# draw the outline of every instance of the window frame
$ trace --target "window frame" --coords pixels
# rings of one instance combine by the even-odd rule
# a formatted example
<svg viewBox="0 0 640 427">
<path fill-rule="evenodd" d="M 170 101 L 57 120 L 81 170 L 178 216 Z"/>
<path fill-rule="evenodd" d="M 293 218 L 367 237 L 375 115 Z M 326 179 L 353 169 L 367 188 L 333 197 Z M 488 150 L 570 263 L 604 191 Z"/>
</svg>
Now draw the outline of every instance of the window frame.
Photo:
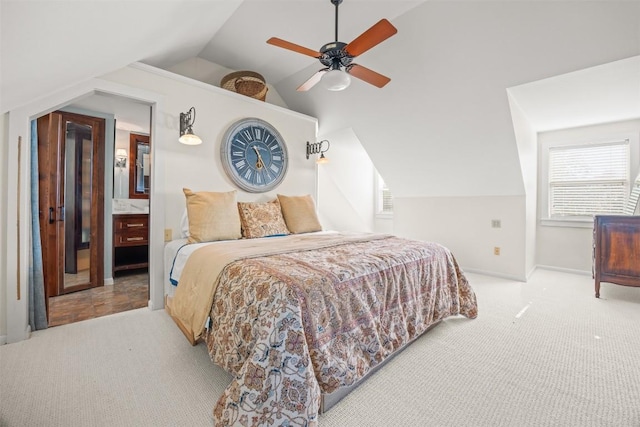
<svg viewBox="0 0 640 427">
<path fill-rule="evenodd" d="M 551 217 L 549 206 L 550 199 L 549 170 L 550 157 L 549 153 L 551 148 L 577 147 L 575 148 L 591 145 L 599 145 L 624 141 L 628 141 L 629 147 L 629 163 L 627 180 L 630 185 L 636 175 L 637 175 L 640 168 L 639 141 L 639 135 L 627 133 L 613 133 L 607 136 L 600 136 L 588 139 L 584 138 L 576 139 L 557 139 L 539 144 L 539 177 L 538 181 L 540 186 L 538 205 L 538 217 L 541 225 L 546 226 L 589 228 L 593 228 L 593 216 L 587 217 L 583 216 Z"/>
<path fill-rule="evenodd" d="M 393 218 L 393 209 L 390 211 L 384 211 L 382 207 L 383 207 L 383 202 L 384 180 L 377 170 L 374 169 L 374 193 L 375 195 L 374 200 L 375 204 L 374 208 L 375 216 L 378 218 L 387 218 L 385 219 Z M 391 196 L 392 200 L 393 202 L 393 196 Z"/>
</svg>

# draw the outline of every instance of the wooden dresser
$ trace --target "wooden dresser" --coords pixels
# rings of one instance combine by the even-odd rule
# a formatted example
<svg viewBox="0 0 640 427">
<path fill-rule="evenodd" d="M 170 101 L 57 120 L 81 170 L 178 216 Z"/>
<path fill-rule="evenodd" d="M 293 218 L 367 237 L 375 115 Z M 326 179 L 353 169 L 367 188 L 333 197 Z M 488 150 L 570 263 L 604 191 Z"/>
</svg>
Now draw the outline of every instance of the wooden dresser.
<svg viewBox="0 0 640 427">
<path fill-rule="evenodd" d="M 147 268 L 149 256 L 148 237 L 149 233 L 148 220 L 148 214 L 114 214 L 113 219 L 113 274 L 118 271 L 143 268 Z"/>
<path fill-rule="evenodd" d="M 594 219 L 594 261 L 595 295 L 599 299 L 600 283 L 605 282 L 628 286 L 640 287 L 640 216 L 604 215 L 597 215 Z"/>
</svg>

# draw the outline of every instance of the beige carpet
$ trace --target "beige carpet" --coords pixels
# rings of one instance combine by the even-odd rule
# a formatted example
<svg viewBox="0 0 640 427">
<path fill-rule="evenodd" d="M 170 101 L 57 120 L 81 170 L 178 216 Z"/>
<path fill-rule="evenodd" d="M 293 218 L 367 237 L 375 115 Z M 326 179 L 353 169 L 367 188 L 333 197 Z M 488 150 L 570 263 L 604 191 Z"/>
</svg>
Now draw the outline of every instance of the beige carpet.
<svg viewBox="0 0 640 427">
<path fill-rule="evenodd" d="M 640 426 L 640 289 L 603 284 L 600 300 L 594 298 L 593 283 L 590 277 L 538 270 L 527 284 L 475 274 L 467 274 L 478 296 L 480 312 L 478 319 L 451 318 L 425 335 L 320 419 L 320 427 L 381 426 Z M 152 312 L 145 308 L 36 332 L 30 340 L 0 347 L 0 426 L 212 426 L 211 409 L 231 377 L 210 362 L 204 345 L 191 347 L 164 311 Z"/>
</svg>

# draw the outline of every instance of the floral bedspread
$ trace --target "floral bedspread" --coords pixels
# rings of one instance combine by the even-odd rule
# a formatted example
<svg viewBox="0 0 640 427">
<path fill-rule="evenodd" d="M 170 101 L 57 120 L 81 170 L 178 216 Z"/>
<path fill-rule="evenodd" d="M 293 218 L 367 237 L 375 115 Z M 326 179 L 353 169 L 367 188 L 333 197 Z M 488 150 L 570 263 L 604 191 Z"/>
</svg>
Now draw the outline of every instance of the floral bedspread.
<svg viewBox="0 0 640 427">
<path fill-rule="evenodd" d="M 460 314 L 473 319 L 477 314 L 476 296 L 450 251 L 438 244 L 389 237 L 383 239 L 339 245 L 327 248 L 251 258 L 230 263 L 221 272 L 211 311 L 211 323 L 204 335 L 212 361 L 235 375 L 214 409 L 215 426 L 263 426 L 267 425 L 317 426 L 321 392 L 329 393 L 340 387 L 353 384 L 384 359 L 422 333 L 431 325 L 447 317 Z"/>
</svg>

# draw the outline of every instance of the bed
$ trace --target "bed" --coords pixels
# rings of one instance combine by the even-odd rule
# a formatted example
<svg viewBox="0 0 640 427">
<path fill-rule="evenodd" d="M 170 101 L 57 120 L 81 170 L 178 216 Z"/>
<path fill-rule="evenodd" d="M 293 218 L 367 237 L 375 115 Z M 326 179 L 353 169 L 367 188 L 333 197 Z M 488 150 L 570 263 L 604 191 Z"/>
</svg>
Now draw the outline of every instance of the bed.
<svg viewBox="0 0 640 427">
<path fill-rule="evenodd" d="M 471 318 L 478 316 L 475 294 L 450 251 L 442 245 L 386 235 L 308 231 L 303 233 L 277 234 L 262 238 L 248 238 L 188 244 L 184 241 L 170 242 L 165 253 L 167 309 L 190 342 L 204 341 L 213 362 L 235 375 L 213 409 L 215 425 L 263 425 L 274 419 L 278 425 L 301 426 L 316 426 L 319 412 L 330 406 L 331 398 L 352 387 L 430 328 L 447 317 L 461 315 Z"/>
</svg>

